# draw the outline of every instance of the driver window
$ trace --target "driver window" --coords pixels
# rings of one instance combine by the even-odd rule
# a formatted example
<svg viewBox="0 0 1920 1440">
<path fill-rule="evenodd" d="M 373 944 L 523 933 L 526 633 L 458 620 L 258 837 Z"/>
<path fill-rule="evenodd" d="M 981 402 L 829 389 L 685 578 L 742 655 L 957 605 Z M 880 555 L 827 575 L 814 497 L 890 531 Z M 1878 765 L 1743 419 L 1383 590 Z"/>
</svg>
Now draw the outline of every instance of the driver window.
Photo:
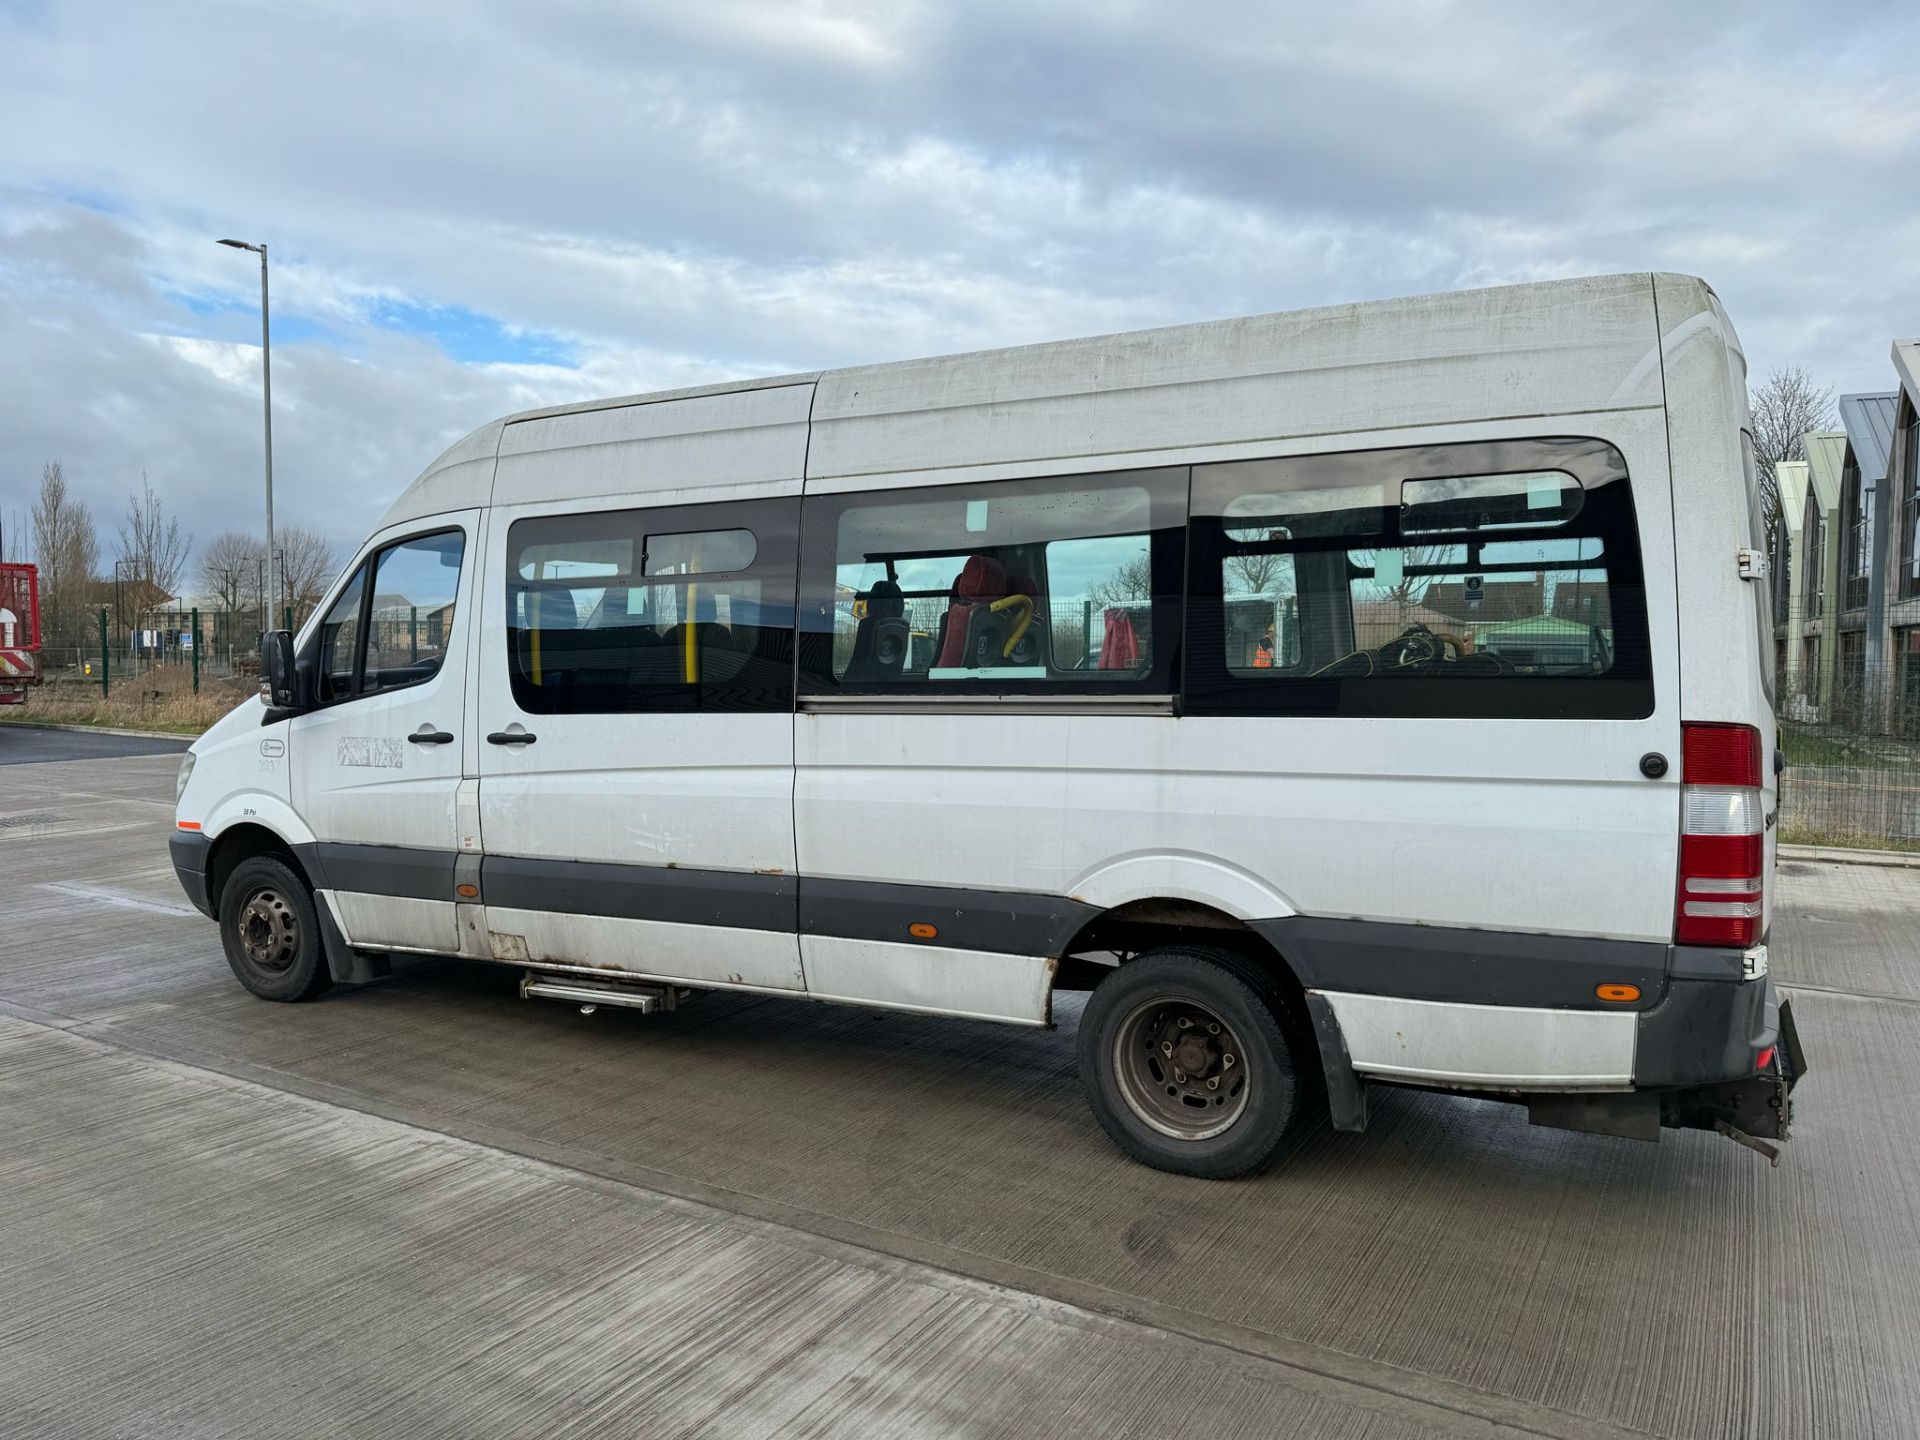
<svg viewBox="0 0 1920 1440">
<path fill-rule="evenodd" d="M 464 532 L 454 530 L 413 538 L 383 550 L 375 567 L 361 693 L 398 688 L 427 680 L 439 671 L 451 636 L 464 542 Z"/>
<path fill-rule="evenodd" d="M 357 571 L 329 610 L 320 629 L 318 651 L 318 698 L 323 704 L 346 698 L 352 694 L 354 652 L 358 637 L 361 606 L 366 571 L 364 566 Z"/>
</svg>

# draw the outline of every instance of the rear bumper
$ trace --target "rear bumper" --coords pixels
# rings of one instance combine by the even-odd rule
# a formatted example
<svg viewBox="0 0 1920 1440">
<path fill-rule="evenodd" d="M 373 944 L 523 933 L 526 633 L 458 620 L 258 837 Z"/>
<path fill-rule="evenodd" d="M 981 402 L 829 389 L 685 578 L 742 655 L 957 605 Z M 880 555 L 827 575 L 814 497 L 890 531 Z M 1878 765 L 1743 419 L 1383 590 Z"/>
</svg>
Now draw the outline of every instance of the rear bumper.
<svg viewBox="0 0 1920 1440">
<path fill-rule="evenodd" d="M 1755 1074 L 1757 1057 L 1780 1038 L 1780 1001 L 1769 976 L 1753 980 L 1674 977 L 1669 979 L 1662 1001 L 1638 1015 L 1632 1083 L 1638 1088 L 1661 1089 L 1687 1087 L 1748 1078 Z"/>
<path fill-rule="evenodd" d="M 214 914 L 209 894 L 207 870 L 207 861 L 212 842 L 200 832 L 175 830 L 169 841 L 170 856 L 176 876 L 191 903 L 202 913 L 212 918 Z"/>
</svg>

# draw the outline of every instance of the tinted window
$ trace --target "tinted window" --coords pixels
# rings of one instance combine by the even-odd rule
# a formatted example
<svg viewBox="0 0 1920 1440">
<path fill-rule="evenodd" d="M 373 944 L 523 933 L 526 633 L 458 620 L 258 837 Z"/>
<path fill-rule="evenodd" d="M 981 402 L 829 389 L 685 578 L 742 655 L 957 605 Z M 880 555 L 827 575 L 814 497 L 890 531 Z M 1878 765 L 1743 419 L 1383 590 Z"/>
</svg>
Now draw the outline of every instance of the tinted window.
<svg viewBox="0 0 1920 1440">
<path fill-rule="evenodd" d="M 1184 546 L 1185 469 L 1158 470 L 811 497 L 806 501 L 802 670 L 809 693 L 1170 693 L 1174 683 Z"/>
<path fill-rule="evenodd" d="M 1652 698 L 1643 584 L 1630 489 L 1619 453 L 1599 441 L 1506 442 L 1302 457 L 1195 467 L 1186 687 L 1189 708 L 1202 712 L 1447 716 L 1636 716 L 1651 713 Z"/>
<path fill-rule="evenodd" d="M 363 693 L 396 688 L 430 679 L 441 668 L 452 631 L 465 535 L 459 530 L 406 540 L 381 552 L 377 562 L 361 687 Z"/>
<path fill-rule="evenodd" d="M 507 603 L 510 678 L 516 703 L 527 713 L 547 714 L 701 710 L 755 711 L 788 709 L 792 695 L 793 558 L 797 500 L 546 516 L 517 520 L 508 532 Z"/>
</svg>

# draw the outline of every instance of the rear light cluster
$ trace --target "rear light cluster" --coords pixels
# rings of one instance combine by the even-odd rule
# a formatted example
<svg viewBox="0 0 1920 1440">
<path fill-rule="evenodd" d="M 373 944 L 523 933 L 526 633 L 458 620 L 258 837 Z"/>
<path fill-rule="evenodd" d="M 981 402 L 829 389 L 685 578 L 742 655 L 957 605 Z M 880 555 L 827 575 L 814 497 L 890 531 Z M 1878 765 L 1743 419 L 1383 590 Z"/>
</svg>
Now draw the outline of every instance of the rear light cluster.
<svg viewBox="0 0 1920 1440">
<path fill-rule="evenodd" d="M 1680 869 L 1676 902 L 1675 941 L 1687 945 L 1748 948 L 1760 942 L 1765 902 L 1764 796 L 1762 789 L 1762 744 L 1759 730 L 1744 725 L 1684 723 L 1683 727 L 1682 806 Z"/>
</svg>

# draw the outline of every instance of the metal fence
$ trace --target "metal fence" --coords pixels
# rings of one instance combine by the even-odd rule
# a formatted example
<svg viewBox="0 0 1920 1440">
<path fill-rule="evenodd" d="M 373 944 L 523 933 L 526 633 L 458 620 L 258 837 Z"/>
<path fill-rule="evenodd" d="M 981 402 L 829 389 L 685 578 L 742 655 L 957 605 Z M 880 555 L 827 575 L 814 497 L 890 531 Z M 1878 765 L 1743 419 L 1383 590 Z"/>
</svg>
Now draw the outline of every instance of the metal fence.
<svg viewBox="0 0 1920 1440">
<path fill-rule="evenodd" d="M 1781 838 L 1787 842 L 1920 850 L 1920 664 L 1879 670 L 1839 666 L 1827 675 L 1790 673 L 1782 677 L 1779 711 L 1782 739 L 1789 766 L 1782 777 Z"/>
</svg>

